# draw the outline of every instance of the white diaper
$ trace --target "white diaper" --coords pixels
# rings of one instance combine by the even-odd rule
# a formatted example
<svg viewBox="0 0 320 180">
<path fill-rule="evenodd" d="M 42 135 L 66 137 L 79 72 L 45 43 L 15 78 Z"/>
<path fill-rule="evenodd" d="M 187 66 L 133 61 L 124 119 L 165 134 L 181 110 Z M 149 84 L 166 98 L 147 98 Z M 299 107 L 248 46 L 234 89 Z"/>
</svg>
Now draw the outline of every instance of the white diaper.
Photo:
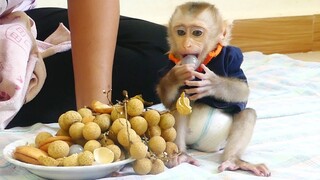
<svg viewBox="0 0 320 180">
<path fill-rule="evenodd" d="M 203 104 L 194 104 L 192 107 L 192 113 L 188 121 L 188 125 L 186 140 L 187 145 L 191 148 L 202 151 L 209 152 L 219 151 L 220 149 L 224 148 L 229 132 L 232 122 L 232 116 L 222 112 L 222 111 Z"/>
</svg>

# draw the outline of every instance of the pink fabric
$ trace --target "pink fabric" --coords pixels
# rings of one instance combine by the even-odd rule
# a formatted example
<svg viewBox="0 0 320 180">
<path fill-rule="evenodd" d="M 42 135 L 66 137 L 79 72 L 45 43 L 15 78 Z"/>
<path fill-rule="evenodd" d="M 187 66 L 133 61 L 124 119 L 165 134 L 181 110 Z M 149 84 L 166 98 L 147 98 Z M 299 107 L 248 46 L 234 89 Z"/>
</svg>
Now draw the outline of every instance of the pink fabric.
<svg viewBox="0 0 320 180">
<path fill-rule="evenodd" d="M 36 40 L 36 30 L 35 23 L 23 12 L 17 11 L 0 18 L 0 130 L 5 128 L 20 109 L 24 103 L 31 101 L 38 93 L 41 89 L 44 83 L 46 76 L 45 66 L 42 58 L 50 56 L 58 52 L 66 51 L 71 48 L 70 35 L 70 31 L 61 24 L 57 30 L 43 42 Z"/>
</svg>

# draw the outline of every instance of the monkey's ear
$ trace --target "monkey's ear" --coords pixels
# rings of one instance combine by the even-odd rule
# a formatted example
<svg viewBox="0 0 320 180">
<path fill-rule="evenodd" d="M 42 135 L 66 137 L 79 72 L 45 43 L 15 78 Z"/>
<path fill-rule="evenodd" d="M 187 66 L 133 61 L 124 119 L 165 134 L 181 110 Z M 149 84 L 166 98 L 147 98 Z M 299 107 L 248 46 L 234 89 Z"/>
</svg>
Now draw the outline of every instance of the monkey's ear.
<svg viewBox="0 0 320 180">
<path fill-rule="evenodd" d="M 232 22 L 227 20 L 226 19 L 223 23 L 223 27 L 222 32 L 220 36 L 220 43 L 224 46 L 230 45 L 229 44 L 229 43 L 231 39 L 231 38 Z"/>
</svg>

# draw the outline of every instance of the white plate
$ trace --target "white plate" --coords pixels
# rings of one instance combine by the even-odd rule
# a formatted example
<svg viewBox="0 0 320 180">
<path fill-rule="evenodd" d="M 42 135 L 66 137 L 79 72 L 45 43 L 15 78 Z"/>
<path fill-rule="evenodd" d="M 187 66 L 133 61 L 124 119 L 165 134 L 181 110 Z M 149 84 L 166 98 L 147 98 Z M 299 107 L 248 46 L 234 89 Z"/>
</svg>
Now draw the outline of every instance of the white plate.
<svg viewBox="0 0 320 180">
<path fill-rule="evenodd" d="M 25 140 L 19 140 L 11 143 L 4 148 L 3 153 L 4 158 L 9 162 L 17 166 L 23 167 L 32 173 L 45 178 L 54 179 L 74 179 L 78 180 L 83 179 L 95 179 L 105 177 L 113 172 L 117 171 L 130 162 L 134 161 L 134 159 L 128 159 L 121 161 L 108 164 L 103 164 L 88 166 L 63 167 L 50 167 L 30 164 L 19 161 L 14 159 L 12 155 L 16 147 L 21 145 L 25 145 L 29 143 L 34 143 L 34 139 L 27 139 Z"/>
</svg>

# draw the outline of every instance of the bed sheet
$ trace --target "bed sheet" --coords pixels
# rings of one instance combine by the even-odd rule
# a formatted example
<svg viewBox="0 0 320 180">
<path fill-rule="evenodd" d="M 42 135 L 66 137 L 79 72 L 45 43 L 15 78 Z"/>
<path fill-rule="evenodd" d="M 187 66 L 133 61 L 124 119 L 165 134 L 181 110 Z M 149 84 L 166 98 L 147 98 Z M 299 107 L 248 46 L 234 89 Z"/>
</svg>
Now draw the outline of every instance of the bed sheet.
<svg viewBox="0 0 320 180">
<path fill-rule="evenodd" d="M 264 163 L 271 169 L 272 176 L 267 179 L 320 179 L 320 63 L 295 60 L 285 55 L 279 54 L 265 55 L 259 52 L 248 52 L 244 54 L 244 62 L 242 67 L 247 76 L 251 91 L 248 106 L 257 109 L 258 118 L 252 140 L 249 145 L 243 156 L 244 160 L 256 163 Z M 140 176 L 134 175 L 132 168 L 128 166 L 119 173 L 124 176 L 116 177 L 107 177 L 103 179 L 172 179 L 170 178 L 182 179 L 265 179 L 262 177 L 258 177 L 244 171 L 227 171 L 219 173 L 216 168 L 219 166 L 219 158 L 222 152 L 211 153 L 207 153 L 190 150 L 188 151 L 201 162 L 201 167 L 196 167 L 185 163 L 157 175 L 152 175 Z M 0 179 L 41 179 L 22 168 L 14 166 L 3 159 L 2 149 L 9 143 L 18 139 L 32 137 L 39 132 L 44 130 L 48 131 L 55 132 L 57 128 L 57 124 L 36 124 L 32 126 L 24 128 L 15 128 L 3 131 L 0 131 Z"/>
</svg>

